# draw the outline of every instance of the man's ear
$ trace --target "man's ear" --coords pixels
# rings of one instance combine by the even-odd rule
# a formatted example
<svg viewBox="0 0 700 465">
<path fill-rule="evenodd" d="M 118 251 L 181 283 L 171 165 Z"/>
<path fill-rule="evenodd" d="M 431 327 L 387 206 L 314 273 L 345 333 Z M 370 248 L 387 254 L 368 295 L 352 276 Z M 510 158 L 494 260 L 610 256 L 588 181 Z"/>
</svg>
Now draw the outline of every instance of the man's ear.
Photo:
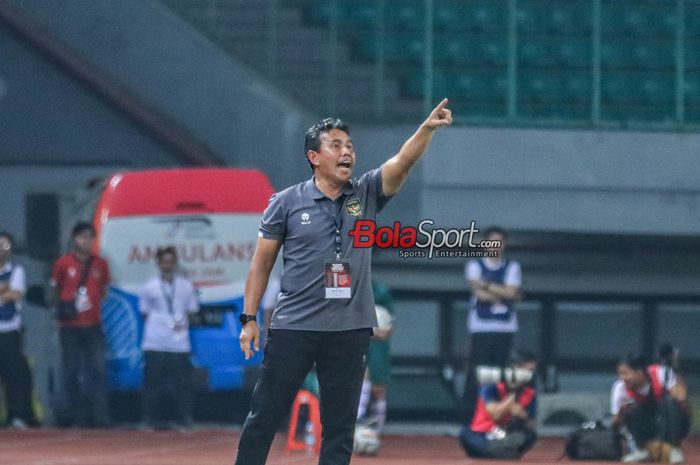
<svg viewBox="0 0 700 465">
<path fill-rule="evenodd" d="M 307 158 L 312 165 L 316 167 L 319 165 L 319 158 L 320 156 L 318 152 L 313 150 L 309 150 L 307 153 Z"/>
</svg>

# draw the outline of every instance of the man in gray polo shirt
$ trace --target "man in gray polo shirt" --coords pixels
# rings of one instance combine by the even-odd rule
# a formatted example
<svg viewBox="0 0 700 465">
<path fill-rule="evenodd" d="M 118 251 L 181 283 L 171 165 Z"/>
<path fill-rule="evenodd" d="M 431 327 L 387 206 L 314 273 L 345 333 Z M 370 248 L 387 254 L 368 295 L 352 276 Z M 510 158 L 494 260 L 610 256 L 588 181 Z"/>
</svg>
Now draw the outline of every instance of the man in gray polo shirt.
<svg viewBox="0 0 700 465">
<path fill-rule="evenodd" d="M 319 465 L 348 465 L 352 453 L 355 422 L 369 341 L 376 319 L 370 278 L 371 248 L 354 248 L 349 233 L 357 219 L 373 220 L 392 195 L 397 193 L 412 167 L 424 153 L 435 130 L 451 124 L 452 117 L 445 98 L 405 143 L 396 155 L 380 167 L 352 179 L 355 156 L 347 125 L 336 119 L 324 119 L 306 131 L 305 154 L 314 174 L 312 178 L 273 195 L 261 221 L 256 248 L 245 285 L 240 344 L 246 358 L 259 349 L 260 334 L 255 316 L 279 251 L 283 247 L 284 266 L 279 297 L 272 319 L 262 367 L 253 395 L 251 410 L 245 422 L 238 448 L 236 465 L 261 465 L 265 463 L 275 433 L 310 368 L 316 364 L 320 390 L 323 437 Z"/>
</svg>

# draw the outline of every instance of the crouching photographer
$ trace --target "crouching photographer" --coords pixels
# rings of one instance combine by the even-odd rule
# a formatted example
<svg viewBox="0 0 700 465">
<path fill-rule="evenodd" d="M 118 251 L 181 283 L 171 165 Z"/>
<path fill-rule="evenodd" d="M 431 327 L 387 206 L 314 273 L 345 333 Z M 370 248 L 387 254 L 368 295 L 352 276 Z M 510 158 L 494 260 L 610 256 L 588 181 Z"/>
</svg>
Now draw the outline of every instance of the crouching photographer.
<svg viewBox="0 0 700 465">
<path fill-rule="evenodd" d="M 667 463 L 683 463 L 684 459 L 680 444 L 689 432 L 691 415 L 687 403 L 687 388 L 682 376 L 678 372 L 678 351 L 666 343 L 660 350 L 660 362 L 648 366 L 641 357 L 630 355 L 618 363 L 617 371 L 619 379 L 613 386 L 611 400 L 611 412 L 613 416 L 613 424 L 626 438 L 627 453 L 623 458 L 623 462 L 653 461 Z"/>
<path fill-rule="evenodd" d="M 512 355 L 509 361 L 509 366 L 504 369 L 493 367 L 477 367 L 476 372 L 480 387 L 480 391 L 475 413 L 470 425 L 465 425 L 460 432 L 460 443 L 469 457 L 478 458 L 511 459 L 519 458 L 534 445 L 537 439 L 534 424 L 536 413 L 536 391 L 531 384 L 536 368 L 536 360 L 533 355 L 518 351 Z"/>
</svg>

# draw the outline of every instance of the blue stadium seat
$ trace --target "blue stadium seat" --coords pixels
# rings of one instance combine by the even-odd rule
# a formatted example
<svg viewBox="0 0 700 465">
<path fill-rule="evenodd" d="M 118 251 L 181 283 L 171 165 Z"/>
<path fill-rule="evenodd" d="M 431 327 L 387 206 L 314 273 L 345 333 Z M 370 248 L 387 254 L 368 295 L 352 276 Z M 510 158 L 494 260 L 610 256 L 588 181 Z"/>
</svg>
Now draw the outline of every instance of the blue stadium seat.
<svg viewBox="0 0 700 465">
<path fill-rule="evenodd" d="M 700 70 L 700 35 L 695 37 L 690 37 L 686 39 L 684 51 L 685 65 L 685 69 L 691 71 L 696 70 Z M 697 13 L 700 14 L 700 9 Z"/>
<path fill-rule="evenodd" d="M 601 79 L 601 101 L 602 105 L 611 104 L 615 105 L 626 104 L 632 101 L 638 85 L 637 78 L 634 74 L 617 72 L 618 73 L 604 73 Z"/>
<path fill-rule="evenodd" d="M 379 14 L 379 6 L 377 3 L 369 1 L 358 1 L 356 5 L 347 11 L 347 18 L 352 22 L 354 27 L 358 27 L 364 29 L 373 29 L 376 27 Z"/>
<path fill-rule="evenodd" d="M 654 105 L 661 105 L 666 104 L 671 105 L 675 103 L 675 75 L 672 73 L 645 73 L 638 75 L 639 79 L 638 88 L 640 92 L 640 98 L 643 103 Z"/>
<path fill-rule="evenodd" d="M 671 40 L 643 40 L 637 39 L 631 47 L 634 64 L 637 68 L 644 69 L 673 69 L 675 66 L 675 43 Z"/>
<path fill-rule="evenodd" d="M 383 46 L 384 57 L 387 62 L 402 64 L 413 64 L 422 63 L 424 56 L 424 41 L 421 34 L 413 33 L 396 33 L 386 36 L 380 44 L 377 44 L 374 34 L 365 34 L 360 36 L 355 45 L 355 54 L 362 59 L 369 60 L 375 60 L 377 56 L 378 45 Z"/>
<path fill-rule="evenodd" d="M 592 48 L 591 41 L 587 39 L 571 38 L 567 37 L 556 46 L 557 61 L 559 65 L 574 68 L 590 68 L 592 63 Z"/>
<path fill-rule="evenodd" d="M 685 87 L 684 91 L 686 104 L 693 105 L 700 105 L 700 73 L 692 73 L 694 74 L 687 73 L 685 77 Z"/>
<path fill-rule="evenodd" d="M 487 39 L 482 39 L 478 42 L 481 49 L 480 53 L 483 57 L 485 63 L 494 66 L 502 66 L 507 63 L 508 55 L 508 51 L 506 37 L 502 36 L 503 37 L 494 37 Z"/>
<path fill-rule="evenodd" d="M 585 106 L 590 104 L 592 95 L 592 86 L 590 73 L 582 72 L 565 72 L 563 75 L 564 85 L 563 92 L 564 100 L 572 104 L 576 103 Z"/>
<path fill-rule="evenodd" d="M 484 59 L 481 53 L 481 49 L 478 45 L 473 37 L 469 36 L 456 37 L 451 34 L 449 35 L 439 36 L 435 42 L 434 51 L 434 59 L 438 64 L 445 63 L 472 66 L 483 63 Z"/>
<path fill-rule="evenodd" d="M 523 38 L 518 45 L 518 60 L 521 65 L 532 67 L 552 66 L 556 61 L 556 55 L 552 49 L 552 44 L 545 39 L 534 40 L 529 38 Z"/>
<path fill-rule="evenodd" d="M 601 67 L 604 69 L 609 69 L 613 70 L 620 69 L 627 69 L 632 68 L 635 64 L 630 45 L 617 39 L 608 38 L 603 40 L 601 44 Z"/>
<path fill-rule="evenodd" d="M 423 30 L 425 26 L 425 18 L 426 18 L 424 1 L 419 0 L 390 0 L 386 2 L 385 19 L 387 29 L 408 30 Z"/>
<path fill-rule="evenodd" d="M 470 10 L 471 6 L 462 0 L 441 0 L 434 3 L 434 26 L 437 31 L 465 31 L 469 29 Z"/>
<path fill-rule="evenodd" d="M 504 0 L 480 0 L 477 2 L 470 3 L 470 14 L 467 26 L 469 29 L 481 32 L 486 32 L 505 31 L 507 28 L 507 2 Z"/>
<path fill-rule="evenodd" d="M 548 11 L 548 31 L 551 33 L 564 36 L 584 35 L 589 33 L 592 27 L 592 8 L 590 0 L 568 0 L 565 2 L 557 2 L 553 6 L 552 2 L 546 2 L 546 6 Z"/>
<path fill-rule="evenodd" d="M 518 74 L 518 102 L 545 103 L 552 104 L 561 103 L 565 100 L 564 95 L 564 79 L 559 73 L 555 73 L 548 70 L 523 72 Z"/>
</svg>

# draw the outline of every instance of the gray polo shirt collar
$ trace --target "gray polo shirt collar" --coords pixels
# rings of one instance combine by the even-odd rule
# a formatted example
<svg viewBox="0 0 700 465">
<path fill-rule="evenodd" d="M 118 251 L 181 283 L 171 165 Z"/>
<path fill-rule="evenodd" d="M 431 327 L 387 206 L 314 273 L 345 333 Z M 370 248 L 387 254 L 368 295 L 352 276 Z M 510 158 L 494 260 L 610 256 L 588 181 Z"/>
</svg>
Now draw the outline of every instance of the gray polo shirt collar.
<svg viewBox="0 0 700 465">
<path fill-rule="evenodd" d="M 306 189 L 310 194 L 313 199 L 318 200 L 325 198 L 326 196 L 317 186 L 315 183 L 315 176 L 311 176 L 313 177 L 306 182 Z M 341 190 L 341 195 L 345 196 L 351 194 L 355 192 L 352 182 L 348 182 Z"/>
</svg>

